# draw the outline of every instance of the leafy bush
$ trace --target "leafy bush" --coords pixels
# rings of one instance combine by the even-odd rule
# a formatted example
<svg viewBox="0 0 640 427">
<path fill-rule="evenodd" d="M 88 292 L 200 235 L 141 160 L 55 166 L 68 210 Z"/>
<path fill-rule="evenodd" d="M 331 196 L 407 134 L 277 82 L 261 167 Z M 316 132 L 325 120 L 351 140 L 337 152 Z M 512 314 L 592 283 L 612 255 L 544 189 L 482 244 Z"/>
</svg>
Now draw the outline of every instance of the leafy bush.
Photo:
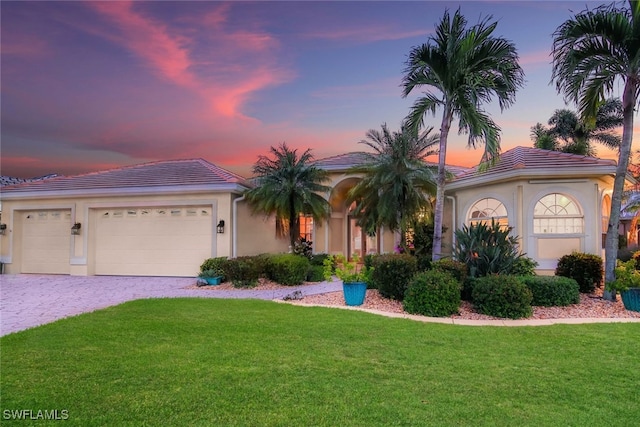
<svg viewBox="0 0 640 427">
<path fill-rule="evenodd" d="M 406 291 L 403 303 L 404 310 L 412 314 L 419 314 L 427 316 L 444 317 L 449 316 L 458 312 L 460 304 L 460 282 L 447 272 L 435 270 L 428 271 L 416 274 L 410 283 Z"/>
<path fill-rule="evenodd" d="M 344 255 L 340 254 L 328 257 L 324 262 L 324 267 L 323 271 L 325 280 L 331 280 L 332 275 L 334 274 L 345 283 L 363 282 L 369 284 L 371 281 L 372 268 L 360 264 L 359 254 L 353 254 L 351 261 L 348 261 Z"/>
<path fill-rule="evenodd" d="M 259 278 L 263 271 L 263 263 L 259 256 L 246 256 L 226 260 L 222 267 L 225 273 L 226 278 L 233 283 L 233 286 L 237 288 L 251 288 L 256 286 Z"/>
<path fill-rule="evenodd" d="M 431 264 L 431 268 L 434 270 L 450 273 L 459 283 L 461 285 L 463 284 L 466 278 L 468 273 L 468 269 L 467 265 L 459 261 L 454 260 L 450 258 L 445 258 L 436 261 Z"/>
<path fill-rule="evenodd" d="M 466 264 L 469 269 L 469 275 L 473 277 L 481 277 L 491 274 L 508 274 L 520 256 L 517 244 L 517 237 L 510 236 L 511 227 L 505 228 L 492 219 L 491 225 L 482 222 L 468 226 L 464 225 L 455 232 L 456 242 L 453 253 L 454 258 Z"/>
<path fill-rule="evenodd" d="M 312 255 L 309 261 L 312 266 L 323 266 L 323 263 L 325 259 L 329 257 L 329 254 L 325 253 L 318 253 Z"/>
<path fill-rule="evenodd" d="M 572 254 L 566 255 L 559 259 L 555 272 L 556 276 L 562 276 L 571 278 L 577 281 L 581 293 L 592 293 L 595 289 L 596 285 L 598 286 L 602 283 L 603 273 L 603 261 L 601 257 L 596 255 L 584 253 L 573 252 Z"/>
<path fill-rule="evenodd" d="M 310 282 L 320 282 L 324 280 L 324 270 L 323 266 L 314 265 L 310 265 L 309 270 L 308 269 L 306 280 Z"/>
<path fill-rule="evenodd" d="M 615 270 L 615 280 L 607 284 L 607 290 L 621 292 L 627 291 L 630 288 L 640 288 L 640 273 L 636 268 L 636 261 L 632 259 L 626 262 L 622 262 L 618 261 Z"/>
<path fill-rule="evenodd" d="M 521 276 L 520 279 L 532 293 L 532 305 L 537 306 L 566 306 L 572 304 L 576 304 L 580 302 L 579 286 L 575 280 L 566 277 L 558 276 Z"/>
<path fill-rule="evenodd" d="M 467 301 L 472 301 L 472 297 L 473 289 L 476 283 L 479 278 L 468 276 L 467 276 L 463 282 L 462 284 L 461 295 L 461 299 Z"/>
<path fill-rule="evenodd" d="M 417 270 L 416 258 L 408 254 L 386 254 L 375 257 L 374 262 L 374 269 L 372 275 L 372 284 L 374 288 L 378 289 L 381 296 L 395 300 L 402 301 L 406 290 L 410 282 Z"/>
<path fill-rule="evenodd" d="M 633 259 L 635 262 L 635 268 L 636 270 L 640 270 L 640 251 L 635 251 L 632 256 L 631 259 Z"/>
<path fill-rule="evenodd" d="M 617 253 L 617 259 L 623 262 L 630 261 L 628 260 L 632 259 L 635 252 L 639 250 L 637 246 L 632 246 L 634 247 L 628 247 L 619 249 Z"/>
<path fill-rule="evenodd" d="M 217 257 L 215 258 L 208 258 L 201 264 L 200 268 L 199 277 L 217 277 L 208 275 L 209 274 L 213 274 L 214 271 L 220 274 L 216 275 L 225 276 L 224 268 L 223 267 L 228 258 L 224 257 Z"/>
<path fill-rule="evenodd" d="M 309 260 L 305 257 L 301 255 L 291 254 L 279 254 L 270 257 L 269 262 L 269 278 L 277 283 L 288 286 L 293 286 L 302 284 L 305 280 L 310 267 Z"/>
<path fill-rule="evenodd" d="M 539 264 L 534 260 L 526 256 L 521 256 L 514 262 L 508 272 L 508 274 L 518 276 L 535 276 L 535 269 Z"/>
<path fill-rule="evenodd" d="M 504 318 L 516 319 L 531 316 L 532 312 L 531 302 L 532 300 L 532 294 L 530 290 L 514 276 L 504 275 L 492 275 L 483 277 L 477 279 L 472 294 L 474 305 L 479 312 L 487 315 Z"/>
</svg>

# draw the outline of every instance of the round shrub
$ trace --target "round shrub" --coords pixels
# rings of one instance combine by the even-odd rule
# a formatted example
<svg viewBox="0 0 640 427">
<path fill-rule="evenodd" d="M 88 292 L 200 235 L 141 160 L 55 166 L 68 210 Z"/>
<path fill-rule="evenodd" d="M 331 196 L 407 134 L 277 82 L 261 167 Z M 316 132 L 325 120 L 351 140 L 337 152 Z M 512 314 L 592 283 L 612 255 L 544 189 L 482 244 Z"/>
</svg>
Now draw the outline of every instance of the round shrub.
<svg viewBox="0 0 640 427">
<path fill-rule="evenodd" d="M 537 306 L 566 306 L 572 304 L 576 304 L 580 302 L 580 296 L 578 283 L 573 279 L 560 276 L 524 276 L 519 279 L 532 291 L 532 305 Z"/>
<path fill-rule="evenodd" d="M 216 271 L 221 271 L 225 277 L 224 267 L 223 269 L 224 264 L 228 259 L 225 257 L 217 257 L 215 258 L 208 258 L 201 264 L 200 269 L 200 273 L 213 270 Z"/>
<path fill-rule="evenodd" d="M 578 282 L 580 293 L 592 293 L 597 285 L 599 286 L 602 282 L 604 271 L 602 257 L 591 254 L 575 252 L 564 256 L 559 259 L 554 275 L 572 278 Z"/>
<path fill-rule="evenodd" d="M 535 269 L 539 264 L 534 260 L 528 257 L 523 255 L 516 259 L 509 269 L 508 274 L 518 276 L 535 276 Z"/>
<path fill-rule="evenodd" d="M 385 254 L 374 257 L 374 267 L 371 278 L 372 283 L 372 287 L 378 289 L 381 296 L 395 300 L 402 301 L 406 290 L 417 269 L 416 258 L 408 254 Z"/>
<path fill-rule="evenodd" d="M 288 286 L 293 286 L 301 284 L 305 281 L 310 267 L 309 260 L 305 256 L 293 254 L 277 254 L 279 255 L 274 255 L 269 258 L 269 267 L 270 279 L 280 284 Z"/>
<path fill-rule="evenodd" d="M 438 271 L 447 272 L 451 274 L 460 284 L 464 283 L 465 279 L 467 278 L 468 270 L 467 266 L 465 263 L 448 258 L 444 258 L 436 261 L 431 264 L 431 268 Z"/>
<path fill-rule="evenodd" d="M 307 273 L 307 277 L 306 280 L 310 282 L 320 282 L 324 280 L 324 270 L 323 266 L 314 265 L 310 265 L 309 269 Z"/>
<path fill-rule="evenodd" d="M 404 310 L 409 313 L 438 317 L 444 317 L 458 313 L 461 300 L 460 297 L 460 283 L 449 273 L 436 270 L 430 270 L 415 275 L 406 291 L 403 303 Z"/>
<path fill-rule="evenodd" d="M 504 275 L 492 275 L 478 278 L 472 292 L 473 301 L 474 305 L 479 312 L 487 315 L 504 318 L 516 319 L 531 316 L 532 312 L 531 302 L 532 300 L 532 294 L 530 290 L 514 276 Z"/>
<path fill-rule="evenodd" d="M 255 287 L 262 272 L 262 263 L 260 262 L 258 257 L 248 256 L 229 259 L 223 263 L 222 268 L 225 273 L 225 277 L 237 288 L 250 288 Z"/>
</svg>

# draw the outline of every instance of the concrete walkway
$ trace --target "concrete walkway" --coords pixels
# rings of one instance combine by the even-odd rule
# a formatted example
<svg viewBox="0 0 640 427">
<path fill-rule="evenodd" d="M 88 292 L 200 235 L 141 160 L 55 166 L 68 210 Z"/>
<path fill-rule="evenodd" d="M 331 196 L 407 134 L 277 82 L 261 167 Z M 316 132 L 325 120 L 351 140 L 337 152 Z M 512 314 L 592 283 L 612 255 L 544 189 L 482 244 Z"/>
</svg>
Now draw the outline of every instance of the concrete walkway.
<svg viewBox="0 0 640 427">
<path fill-rule="evenodd" d="M 180 297 L 194 297 L 236 299 L 245 298 L 271 300 L 282 299 L 296 291 L 300 291 L 300 296 L 311 295 L 341 290 L 341 282 L 323 282 L 313 285 L 274 290 L 222 290 L 210 291 L 198 289 L 184 289 L 196 283 L 196 278 L 100 276 L 76 276 L 20 274 L 18 275 L 0 275 L 0 336 L 54 321 L 58 319 L 104 308 L 132 300 L 147 298 Z"/>
<path fill-rule="evenodd" d="M 148 298 L 179 297 L 223 298 L 246 298 L 270 300 L 281 300 L 286 296 L 298 291 L 303 296 L 342 290 L 341 282 L 323 282 L 313 285 L 274 290 L 223 290 L 209 291 L 185 288 L 195 284 L 196 278 L 143 277 L 99 276 L 21 275 L 0 275 L 0 336 L 48 323 L 63 318 L 108 307 L 132 300 Z M 379 311 L 357 307 L 338 307 L 344 309 L 364 311 L 389 317 L 404 318 L 426 322 L 466 325 L 507 326 L 532 326 L 562 323 L 574 324 L 581 323 L 640 322 L 639 318 L 556 319 L 538 320 L 534 319 L 514 320 L 484 320 L 480 321 L 446 318 L 433 318 Z"/>
</svg>

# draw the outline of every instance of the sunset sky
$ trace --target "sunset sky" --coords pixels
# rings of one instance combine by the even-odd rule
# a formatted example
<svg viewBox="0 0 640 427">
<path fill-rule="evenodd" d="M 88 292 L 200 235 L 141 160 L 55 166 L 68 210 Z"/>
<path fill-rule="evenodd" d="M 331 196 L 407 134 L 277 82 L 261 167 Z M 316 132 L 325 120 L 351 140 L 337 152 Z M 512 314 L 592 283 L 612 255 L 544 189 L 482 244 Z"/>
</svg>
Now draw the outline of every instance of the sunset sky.
<svg viewBox="0 0 640 427">
<path fill-rule="evenodd" d="M 400 85 L 407 56 L 412 47 L 425 43 L 447 8 L 453 13 L 459 6 L 471 25 L 488 15 L 499 21 L 495 34 L 515 42 L 526 77 L 526 85 L 517 94 L 515 105 L 501 114 L 497 103 L 485 106 L 502 130 L 503 151 L 518 145 L 531 146 L 530 128 L 538 122 L 545 124 L 556 109 L 567 107 L 550 82 L 552 33 L 562 22 L 588 6 L 592 8 L 603 2 L 519 1 L 413 2 L 212 2 L 121 2 L 15 2 L 1 1 L 1 174 L 26 178 L 52 173 L 69 175 L 158 160 L 201 158 L 247 176 L 258 155 L 283 142 L 301 150 L 311 147 L 316 158 L 365 149 L 360 142 L 368 129 L 379 129 L 383 122 L 396 131 L 419 92 L 403 100 Z M 457 121 L 449 137 L 448 164 L 475 166 L 483 151 L 467 149 L 465 136 L 457 136 Z M 427 125 L 438 127 L 441 111 L 426 118 Z M 634 149 L 640 148 L 640 128 L 635 120 Z M 596 145 L 600 157 L 615 158 L 616 154 Z"/>
</svg>

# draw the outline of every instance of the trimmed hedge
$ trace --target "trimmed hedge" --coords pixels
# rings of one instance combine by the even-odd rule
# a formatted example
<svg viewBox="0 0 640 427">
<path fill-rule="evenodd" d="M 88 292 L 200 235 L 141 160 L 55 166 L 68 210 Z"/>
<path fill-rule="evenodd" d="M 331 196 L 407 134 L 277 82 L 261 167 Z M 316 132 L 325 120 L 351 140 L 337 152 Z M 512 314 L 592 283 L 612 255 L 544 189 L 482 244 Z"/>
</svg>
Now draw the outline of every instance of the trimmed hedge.
<svg viewBox="0 0 640 427">
<path fill-rule="evenodd" d="M 228 281 L 232 282 L 233 286 L 237 288 L 251 288 L 257 286 L 259 277 L 263 274 L 264 266 L 263 258 L 252 256 L 246 256 L 226 260 L 223 264 L 222 268 Z"/>
<path fill-rule="evenodd" d="M 549 307 L 554 306 L 564 306 L 580 303 L 580 295 L 578 283 L 573 279 L 560 276 L 522 276 L 520 279 L 524 285 L 532 291 L 532 305 Z"/>
<path fill-rule="evenodd" d="M 310 282 L 321 282 L 325 280 L 324 277 L 324 267 L 322 266 L 314 265 L 310 265 L 309 270 L 308 269 L 306 280 Z"/>
<path fill-rule="evenodd" d="M 227 257 L 217 257 L 215 258 L 208 258 L 201 264 L 200 269 L 200 273 L 209 270 L 220 270 L 224 273 L 224 265 L 227 260 Z"/>
<path fill-rule="evenodd" d="M 564 256 L 559 259 L 554 275 L 572 278 L 578 282 L 580 293 L 592 293 L 602 282 L 604 271 L 602 257 L 591 254 L 575 252 Z"/>
<path fill-rule="evenodd" d="M 293 254 L 279 254 L 269 257 L 268 266 L 269 278 L 274 281 L 282 285 L 293 286 L 302 284 L 306 279 L 310 266 L 309 260 L 305 256 Z"/>
<path fill-rule="evenodd" d="M 415 257 L 408 254 L 386 254 L 377 256 L 373 258 L 374 269 L 372 275 L 372 287 L 379 290 L 380 295 L 386 298 L 402 301 L 406 290 L 410 282 L 417 270 L 417 263 Z"/>
<path fill-rule="evenodd" d="M 468 268 L 466 264 L 462 262 L 454 260 L 450 258 L 444 258 L 431 263 L 431 269 L 439 271 L 446 272 L 450 273 L 459 283 L 459 284 L 463 284 L 468 274 Z"/>
<path fill-rule="evenodd" d="M 491 275 L 483 277 L 477 279 L 472 292 L 473 302 L 476 308 L 480 313 L 501 318 L 506 318 L 517 319 L 531 316 L 532 312 L 531 302 L 532 300 L 532 294 L 530 290 L 514 276 L 506 275 Z"/>
<path fill-rule="evenodd" d="M 460 282 L 448 272 L 434 270 L 428 271 L 416 274 L 409 285 L 403 301 L 403 308 L 407 313 L 438 317 L 446 317 L 458 313 L 461 301 L 460 296 Z"/>
</svg>

